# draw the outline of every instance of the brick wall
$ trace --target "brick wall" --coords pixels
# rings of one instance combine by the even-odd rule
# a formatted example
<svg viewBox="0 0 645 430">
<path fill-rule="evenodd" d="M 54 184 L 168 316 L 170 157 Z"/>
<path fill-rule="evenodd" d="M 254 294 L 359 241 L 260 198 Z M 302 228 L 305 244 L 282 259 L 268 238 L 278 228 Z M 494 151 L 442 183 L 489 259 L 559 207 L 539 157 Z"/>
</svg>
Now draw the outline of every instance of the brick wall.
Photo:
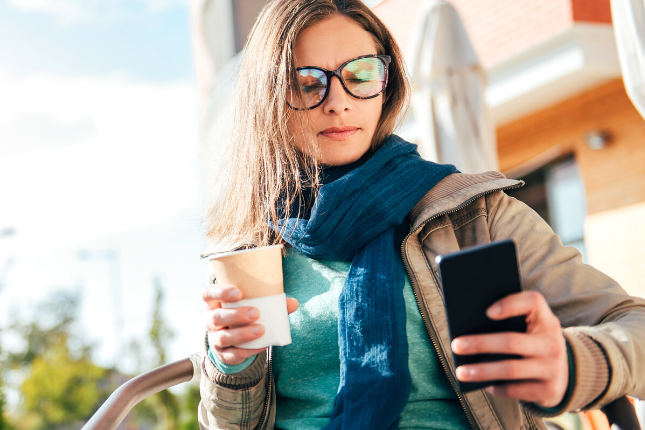
<svg viewBox="0 0 645 430">
<path fill-rule="evenodd" d="M 405 51 L 412 27 L 417 15 L 417 12 L 423 0 L 384 0 L 372 9 L 375 13 L 386 25 L 395 38 L 400 47 Z"/>
<path fill-rule="evenodd" d="M 554 36 L 570 27 L 574 21 L 601 22 L 611 22 L 609 0 L 451 0 L 452 4 L 457 8 L 483 65 L 487 67 Z M 422 0 L 385 0 L 374 7 L 375 13 L 385 22 L 401 46 L 405 49 Z"/>
<path fill-rule="evenodd" d="M 578 21 L 602 23 L 608 23 L 612 22 L 611 17 L 611 13 L 610 0 L 572 0 L 572 9 L 574 21 Z"/>
<path fill-rule="evenodd" d="M 593 214 L 645 201 L 645 123 L 631 103 L 625 92 L 622 80 L 615 80 L 559 104 L 497 129 L 498 152 L 501 171 L 509 171 L 557 148 L 563 153 L 573 153 L 579 164 L 586 190 L 589 214 Z M 611 136 L 611 142 L 603 150 L 591 150 L 583 139 L 586 133 L 594 130 L 607 131 Z"/>
</svg>

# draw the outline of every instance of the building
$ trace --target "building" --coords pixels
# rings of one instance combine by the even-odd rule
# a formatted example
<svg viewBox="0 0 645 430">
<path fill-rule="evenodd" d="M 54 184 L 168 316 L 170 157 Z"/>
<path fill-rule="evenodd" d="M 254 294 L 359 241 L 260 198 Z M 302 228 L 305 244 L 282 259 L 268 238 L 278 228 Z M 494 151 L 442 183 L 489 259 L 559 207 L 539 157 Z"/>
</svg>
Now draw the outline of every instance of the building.
<svg viewBox="0 0 645 430">
<path fill-rule="evenodd" d="M 645 296 L 645 225 L 640 221 L 645 219 L 645 122 L 627 97 L 622 81 L 612 26 L 610 0 L 451 0 L 460 14 L 489 79 L 487 98 L 495 120 L 500 170 L 508 176 L 525 179 L 528 185 L 514 194 L 539 212 L 561 236 L 564 243 L 580 248 L 587 261 L 620 282 L 630 293 Z M 421 0 L 385 0 L 374 6 L 374 10 L 388 26 L 405 50 Z"/>
</svg>

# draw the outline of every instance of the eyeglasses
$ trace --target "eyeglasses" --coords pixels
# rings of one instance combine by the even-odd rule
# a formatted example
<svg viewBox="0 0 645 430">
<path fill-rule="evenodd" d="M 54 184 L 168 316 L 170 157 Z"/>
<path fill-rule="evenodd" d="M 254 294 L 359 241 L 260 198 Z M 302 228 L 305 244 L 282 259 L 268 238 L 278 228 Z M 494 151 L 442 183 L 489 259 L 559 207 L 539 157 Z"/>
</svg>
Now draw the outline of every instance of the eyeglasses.
<svg viewBox="0 0 645 430">
<path fill-rule="evenodd" d="M 332 76 L 337 76 L 348 94 L 357 99 L 368 99 L 376 97 L 386 88 L 388 80 L 388 66 L 391 61 L 391 57 L 386 55 L 365 55 L 346 61 L 336 71 L 331 71 L 318 67 L 305 67 L 297 68 L 297 77 L 300 94 L 290 91 L 286 102 L 293 110 L 306 110 L 313 109 L 321 104 L 327 97 Z"/>
</svg>

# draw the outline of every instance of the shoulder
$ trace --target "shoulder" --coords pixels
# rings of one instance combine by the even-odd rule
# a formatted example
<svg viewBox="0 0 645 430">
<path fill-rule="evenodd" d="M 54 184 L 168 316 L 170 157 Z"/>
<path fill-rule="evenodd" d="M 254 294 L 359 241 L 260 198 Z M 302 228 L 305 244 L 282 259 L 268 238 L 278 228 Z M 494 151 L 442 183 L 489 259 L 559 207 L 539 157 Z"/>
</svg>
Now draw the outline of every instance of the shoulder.
<svg viewBox="0 0 645 430">
<path fill-rule="evenodd" d="M 495 171 L 490 171 L 481 173 L 473 174 L 456 173 L 449 175 L 442 180 L 429 191 L 422 198 L 412 210 L 410 216 L 413 226 L 418 225 L 428 218 L 444 212 L 458 210 L 471 203 L 496 191 L 502 191 L 508 189 L 518 188 L 524 185 L 523 181 L 506 178 L 502 173 Z"/>
</svg>

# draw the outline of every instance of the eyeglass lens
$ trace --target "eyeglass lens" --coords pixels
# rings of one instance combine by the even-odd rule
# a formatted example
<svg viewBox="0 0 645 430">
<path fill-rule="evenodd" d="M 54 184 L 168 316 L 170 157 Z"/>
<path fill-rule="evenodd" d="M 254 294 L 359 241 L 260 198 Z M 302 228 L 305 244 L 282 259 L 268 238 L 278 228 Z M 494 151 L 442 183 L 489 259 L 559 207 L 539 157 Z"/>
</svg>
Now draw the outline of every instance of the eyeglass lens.
<svg viewBox="0 0 645 430">
<path fill-rule="evenodd" d="M 350 93 L 356 97 L 363 98 L 373 96 L 383 90 L 385 83 L 385 68 L 384 63 L 379 59 L 374 57 L 355 59 L 344 66 L 341 72 L 346 88 Z M 305 68 L 297 71 L 298 81 L 302 97 L 302 101 L 298 100 L 298 97 L 290 97 L 289 104 L 296 109 L 305 109 L 318 105 L 325 96 L 328 85 L 327 75 L 322 70 L 311 68 Z"/>
</svg>

